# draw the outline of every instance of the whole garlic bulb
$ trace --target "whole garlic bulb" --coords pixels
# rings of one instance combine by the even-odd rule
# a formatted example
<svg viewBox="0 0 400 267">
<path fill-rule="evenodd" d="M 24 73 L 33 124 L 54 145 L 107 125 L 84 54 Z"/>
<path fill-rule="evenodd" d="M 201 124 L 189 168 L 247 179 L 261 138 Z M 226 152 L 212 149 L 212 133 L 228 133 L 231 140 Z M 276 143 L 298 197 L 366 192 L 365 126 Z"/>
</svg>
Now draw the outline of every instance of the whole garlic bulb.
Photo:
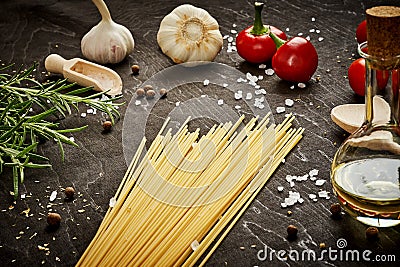
<svg viewBox="0 0 400 267">
<path fill-rule="evenodd" d="M 174 9 L 171 13 L 164 17 L 161 22 L 157 37 L 158 43 L 163 53 L 170 57 L 175 63 L 179 63 L 195 61 L 212 61 L 221 49 L 223 44 L 223 39 L 219 29 L 218 23 L 206 10 L 195 7 L 189 4 L 184 4 Z"/>
<path fill-rule="evenodd" d="M 125 26 L 115 23 L 112 19 L 106 5 L 103 0 L 92 0 L 98 9 L 103 19 L 87 33 L 81 40 L 81 46 L 82 54 L 88 59 L 102 64 L 111 63 L 119 63 L 134 50 L 134 40 L 132 34 Z"/>
</svg>

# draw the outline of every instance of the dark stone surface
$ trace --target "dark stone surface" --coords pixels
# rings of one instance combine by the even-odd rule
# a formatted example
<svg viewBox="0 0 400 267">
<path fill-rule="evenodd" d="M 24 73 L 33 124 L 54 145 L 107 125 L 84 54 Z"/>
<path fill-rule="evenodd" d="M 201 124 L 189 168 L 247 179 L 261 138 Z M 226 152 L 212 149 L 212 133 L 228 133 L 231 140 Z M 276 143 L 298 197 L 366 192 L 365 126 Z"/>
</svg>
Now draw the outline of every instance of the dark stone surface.
<svg viewBox="0 0 400 267">
<path fill-rule="evenodd" d="M 285 0 L 267 2 L 264 12 L 264 22 L 285 29 L 289 27 L 288 36 L 296 36 L 299 32 L 309 35 L 319 54 L 319 66 L 315 75 L 320 75 L 321 82 L 311 81 L 305 89 L 289 89 L 291 84 L 281 81 L 275 76 L 267 76 L 258 67 L 245 63 L 235 52 L 227 53 L 225 39 L 223 49 L 215 61 L 235 68 L 244 74 L 249 73 L 265 76 L 259 83 L 267 92 L 266 99 L 277 123 L 283 120 L 284 114 L 276 114 L 275 107 L 284 105 L 285 98 L 295 99 L 295 105 L 286 111 L 296 114 L 295 127 L 305 127 L 304 138 L 290 154 L 272 177 L 265 188 L 232 230 L 206 264 L 210 266 L 303 266 L 352 266 L 377 265 L 360 260 L 353 262 L 338 259 L 330 261 L 327 255 L 320 261 L 293 261 L 281 262 L 276 259 L 261 262 L 257 257 L 257 252 L 267 246 L 277 251 L 281 249 L 302 251 L 308 248 L 320 253 L 319 243 L 325 243 L 327 248 L 337 249 L 337 239 L 344 238 L 348 245 L 342 250 L 372 250 L 371 258 L 377 255 L 393 255 L 400 261 L 400 238 L 399 227 L 381 229 L 379 240 L 372 242 L 365 239 L 365 226 L 344 215 L 342 219 L 336 221 L 330 217 L 329 206 L 336 201 L 333 195 L 329 200 L 320 199 L 316 202 L 309 200 L 308 194 L 317 193 L 320 188 L 331 192 L 329 180 L 330 165 L 335 152 L 346 134 L 330 120 L 330 109 L 339 104 L 362 102 L 363 99 L 355 97 L 345 77 L 352 55 L 356 53 L 355 28 L 364 17 L 365 8 L 380 4 L 399 5 L 397 0 L 387 1 Z M 65 147 L 65 162 L 61 161 L 57 145 L 51 141 L 39 146 L 39 152 L 51 158 L 52 168 L 43 170 L 27 170 L 25 182 L 20 189 L 27 197 L 13 204 L 11 175 L 8 169 L 0 175 L 0 261 L 2 266 L 72 266 L 77 262 L 95 234 L 107 207 L 127 168 L 124 152 L 130 144 L 123 142 L 123 129 L 130 128 L 139 138 L 145 134 L 151 141 L 177 101 L 184 102 L 203 94 L 216 99 L 222 98 L 231 111 L 236 112 L 232 93 L 216 85 L 205 88 L 200 84 L 181 86 L 172 90 L 166 99 L 157 102 L 152 110 L 144 110 L 136 115 L 143 118 L 144 130 L 134 125 L 124 125 L 125 113 L 136 88 L 154 75 L 173 64 L 161 51 L 157 45 L 156 36 L 161 19 L 183 1 L 106 1 L 114 20 L 130 29 L 136 41 L 135 51 L 124 61 L 111 67 L 119 73 L 124 83 L 123 100 L 127 103 L 120 109 L 122 117 L 110 133 L 103 134 L 101 122 L 107 117 L 100 113 L 82 119 L 77 111 L 61 123 L 62 127 L 90 125 L 85 131 L 72 134 L 80 148 Z M 45 80 L 44 58 L 51 53 L 57 53 L 66 58 L 81 57 L 80 39 L 99 19 L 99 15 L 91 1 L 21 0 L 0 2 L 0 37 L 1 63 L 14 63 L 29 66 L 34 62 L 39 62 L 37 73 L 38 79 Z M 251 1 L 188 1 L 209 11 L 219 22 L 222 35 L 231 35 L 232 24 L 236 24 L 239 31 L 252 23 L 253 9 Z M 328 180 L 321 188 L 310 181 L 298 183 L 291 189 L 285 179 L 286 174 L 303 175 L 315 168 L 319 170 L 318 178 Z M 289 190 L 300 192 L 305 201 L 290 208 L 293 214 L 288 217 L 287 210 L 280 207 Z M 63 219 L 57 231 L 46 228 L 46 215 L 50 210 L 59 212 Z M 298 239 L 289 242 L 286 237 L 286 226 L 295 224 L 299 228 Z M 73 201 L 65 201 L 62 189 L 72 185 L 77 192 Z M 197 119 L 192 122 L 193 127 L 209 128 L 213 119 Z M 130 67 L 133 63 L 141 66 L 139 75 L 132 77 Z M 49 206 L 49 195 L 56 189 L 58 193 L 57 199 Z M 276 188 L 281 184 L 286 189 L 280 194 Z M 46 246 L 50 252 L 39 250 L 38 246 Z M 20 213 L 29 208 L 30 217 Z M 309 29 L 319 29 L 320 33 L 312 33 Z M 224 112 L 217 111 L 218 116 L 224 117 Z M 243 113 L 252 113 L 248 106 Z M 397 265 L 391 261 L 387 266 Z"/>
</svg>

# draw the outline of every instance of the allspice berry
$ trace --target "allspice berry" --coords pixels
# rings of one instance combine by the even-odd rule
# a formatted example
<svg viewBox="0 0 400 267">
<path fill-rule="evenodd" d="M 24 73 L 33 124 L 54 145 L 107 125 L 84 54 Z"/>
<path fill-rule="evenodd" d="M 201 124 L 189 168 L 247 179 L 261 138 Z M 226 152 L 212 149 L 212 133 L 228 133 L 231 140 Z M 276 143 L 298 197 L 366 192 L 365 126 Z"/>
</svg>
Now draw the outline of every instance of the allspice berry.
<svg viewBox="0 0 400 267">
<path fill-rule="evenodd" d="M 378 228 L 374 227 L 368 227 L 366 230 L 366 236 L 368 240 L 376 240 L 378 237 L 379 232 Z"/>
<path fill-rule="evenodd" d="M 74 195 L 75 191 L 73 187 L 66 187 L 64 192 L 67 199 L 72 199 Z"/>
<path fill-rule="evenodd" d="M 146 97 L 149 98 L 154 98 L 156 93 L 155 92 L 154 90 L 148 90 L 146 93 Z"/>
<path fill-rule="evenodd" d="M 168 93 L 167 89 L 163 88 L 162 87 L 159 91 L 160 97 L 162 98 L 166 97 L 167 93 Z"/>
<path fill-rule="evenodd" d="M 291 238 L 293 238 L 297 236 L 298 231 L 297 227 L 293 225 L 289 225 L 287 228 L 288 237 Z"/>
<path fill-rule="evenodd" d="M 112 128 L 112 122 L 107 120 L 103 122 L 103 129 L 106 131 L 110 131 Z"/>
<path fill-rule="evenodd" d="M 57 213 L 48 213 L 47 220 L 48 225 L 52 227 L 56 227 L 60 225 L 61 220 L 61 216 Z"/>
<path fill-rule="evenodd" d="M 137 75 L 138 74 L 140 69 L 139 65 L 135 64 L 131 66 L 132 74 Z"/>
<path fill-rule="evenodd" d="M 145 91 L 146 92 L 150 90 L 153 90 L 153 86 L 151 85 L 145 85 L 143 88 Z"/>
<path fill-rule="evenodd" d="M 341 207 L 339 203 L 335 203 L 330 206 L 330 211 L 333 217 L 340 217 L 341 213 Z"/>
<path fill-rule="evenodd" d="M 145 96 L 146 93 L 144 89 L 142 88 L 138 88 L 136 91 L 136 95 L 139 97 L 141 97 Z"/>
</svg>

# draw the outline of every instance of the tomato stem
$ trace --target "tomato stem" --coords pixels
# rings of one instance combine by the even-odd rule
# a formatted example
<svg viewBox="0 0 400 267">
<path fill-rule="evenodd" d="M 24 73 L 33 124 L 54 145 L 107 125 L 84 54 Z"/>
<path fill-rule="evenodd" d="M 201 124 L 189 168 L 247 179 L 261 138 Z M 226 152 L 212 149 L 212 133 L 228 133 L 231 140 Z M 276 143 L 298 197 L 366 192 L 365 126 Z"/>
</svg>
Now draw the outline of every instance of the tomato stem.
<svg viewBox="0 0 400 267">
<path fill-rule="evenodd" d="M 264 5 L 264 3 L 259 2 L 255 2 L 255 18 L 252 30 L 250 32 L 251 34 L 256 35 L 262 35 L 268 33 L 269 29 L 263 25 L 261 13 Z"/>
<path fill-rule="evenodd" d="M 285 45 L 286 41 L 280 38 L 276 35 L 270 30 L 269 31 L 269 35 L 274 42 L 278 50 L 284 43 Z"/>
</svg>

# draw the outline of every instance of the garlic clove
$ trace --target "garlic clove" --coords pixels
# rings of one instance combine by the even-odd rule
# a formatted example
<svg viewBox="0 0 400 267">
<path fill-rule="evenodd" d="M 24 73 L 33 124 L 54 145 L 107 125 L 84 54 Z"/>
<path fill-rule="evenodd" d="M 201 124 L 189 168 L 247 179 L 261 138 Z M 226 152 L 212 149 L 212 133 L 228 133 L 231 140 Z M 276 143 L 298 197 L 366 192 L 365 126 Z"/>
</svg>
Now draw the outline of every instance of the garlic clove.
<svg viewBox="0 0 400 267">
<path fill-rule="evenodd" d="M 88 59 L 102 64 L 113 63 L 119 63 L 134 50 L 134 40 L 130 31 L 124 26 L 116 23 L 112 20 L 109 12 L 103 0 L 92 0 L 100 12 L 103 19 L 87 33 L 81 40 L 81 46 L 82 54 Z"/>
<path fill-rule="evenodd" d="M 162 51 L 176 63 L 180 63 L 194 61 L 213 61 L 222 47 L 223 39 L 219 29 L 218 22 L 205 10 L 188 4 L 184 4 L 176 8 L 161 21 L 160 28 L 157 35 L 157 41 Z"/>
</svg>

